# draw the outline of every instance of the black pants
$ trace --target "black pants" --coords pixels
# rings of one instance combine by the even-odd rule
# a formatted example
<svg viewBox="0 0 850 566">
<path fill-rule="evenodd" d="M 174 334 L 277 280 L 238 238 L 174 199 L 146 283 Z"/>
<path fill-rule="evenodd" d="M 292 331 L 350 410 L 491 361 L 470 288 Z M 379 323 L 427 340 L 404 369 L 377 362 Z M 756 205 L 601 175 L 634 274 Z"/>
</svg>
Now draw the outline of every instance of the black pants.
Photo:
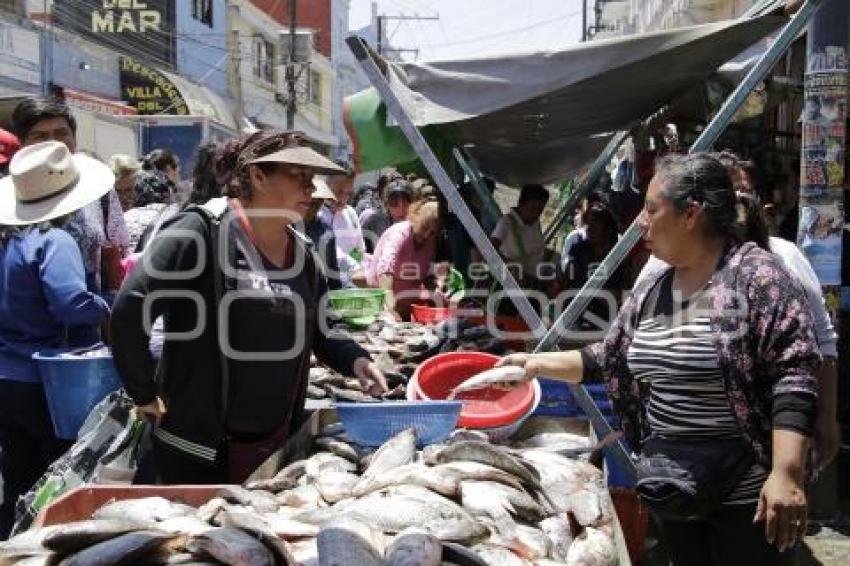
<svg viewBox="0 0 850 566">
<path fill-rule="evenodd" d="M 766 539 L 764 522 L 753 523 L 756 506 L 744 504 L 723 506 L 706 520 L 702 521 L 683 522 L 659 520 L 663 540 L 672 566 L 779 566 L 793 564 L 794 548 L 781 554 L 775 545 L 769 545 Z"/>
<path fill-rule="evenodd" d="M 183 454 L 164 444 L 155 438 L 153 445 L 153 454 L 157 483 L 165 485 L 190 484 L 213 484 L 228 483 L 229 473 L 224 450 L 219 450 L 219 457 L 211 466 Z"/>
<path fill-rule="evenodd" d="M 3 482 L 3 500 L 0 506 L 0 538 L 7 538 L 13 525 L 15 505 L 19 497 L 25 494 L 44 473 L 50 464 L 70 448 L 73 442 L 59 439 L 55 436 L 43 388 L 40 384 L 23 383 L 0 378 L 0 472 Z"/>
</svg>

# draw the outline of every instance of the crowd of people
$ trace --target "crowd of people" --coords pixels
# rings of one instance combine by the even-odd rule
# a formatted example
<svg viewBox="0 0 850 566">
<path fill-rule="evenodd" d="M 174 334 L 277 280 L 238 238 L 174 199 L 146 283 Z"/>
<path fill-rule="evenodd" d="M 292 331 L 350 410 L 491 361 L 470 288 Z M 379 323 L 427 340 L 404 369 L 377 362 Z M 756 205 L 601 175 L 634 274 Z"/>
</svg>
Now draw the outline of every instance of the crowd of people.
<svg viewBox="0 0 850 566">
<path fill-rule="evenodd" d="M 474 243 L 426 178 L 382 170 L 376 184 L 354 187 L 356 176 L 350 164 L 321 156 L 299 133 L 260 131 L 237 140 L 199 147 L 189 185 L 181 180 L 179 159 L 163 148 L 142 157 L 114 154 L 106 163 L 77 151 L 75 118 L 61 102 L 26 100 L 13 112 L 14 131 L 20 143 L 0 184 L 0 472 L 3 478 L 0 537 L 11 529 L 15 501 L 70 444 L 54 435 L 33 353 L 43 349 L 72 348 L 107 340 L 127 391 L 141 413 L 155 422 L 154 451 L 158 480 L 165 483 L 240 483 L 302 422 L 310 356 L 378 391 L 387 389 L 384 375 L 366 351 L 344 334 L 330 332 L 322 299 L 328 291 L 369 287 L 385 290 L 386 316 L 409 321 L 414 304 L 447 304 L 445 279 L 453 265 L 471 289 L 481 285 L 469 267 L 479 257 Z M 713 464 L 711 480 L 723 486 L 711 511 L 696 520 L 662 519 L 662 532 L 675 564 L 732 563 L 773 564 L 803 534 L 806 520 L 805 478 L 834 457 L 838 442 L 835 408 L 836 339 L 816 277 L 797 247 L 770 234 L 745 163 L 730 153 L 684 155 L 671 151 L 655 157 L 640 217 L 645 246 L 609 278 L 606 289 L 617 298 L 612 312 L 603 301 L 591 303 L 590 312 L 613 322 L 601 341 L 573 351 L 506 357 L 502 364 L 523 366 L 530 377 L 541 375 L 573 382 L 603 378 L 630 446 L 643 455 L 677 454 L 696 444 Z M 517 203 L 488 231 L 493 244 L 523 287 L 550 296 L 581 288 L 617 242 L 625 224 L 621 210 L 593 194 L 582 203 L 560 257 L 546 249 L 540 221 L 551 195 L 541 184 L 520 188 Z M 461 193 L 479 217 L 482 204 L 468 186 Z M 735 454 L 735 466 L 722 464 L 716 453 Z"/>
</svg>

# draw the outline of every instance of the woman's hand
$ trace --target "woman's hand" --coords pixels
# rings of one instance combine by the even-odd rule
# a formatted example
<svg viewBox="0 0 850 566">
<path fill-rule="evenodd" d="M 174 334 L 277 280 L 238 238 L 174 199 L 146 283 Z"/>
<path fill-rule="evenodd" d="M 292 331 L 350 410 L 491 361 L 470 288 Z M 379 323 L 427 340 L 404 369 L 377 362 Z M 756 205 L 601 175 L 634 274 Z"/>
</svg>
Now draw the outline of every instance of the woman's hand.
<svg viewBox="0 0 850 566">
<path fill-rule="evenodd" d="M 382 371 L 371 359 L 365 358 L 358 358 L 354 363 L 352 369 L 354 376 L 360 381 L 362 386 L 372 395 L 378 395 L 388 391 L 386 379 Z"/>
<path fill-rule="evenodd" d="M 144 417 L 154 422 L 156 426 L 160 425 L 163 417 L 167 411 L 165 404 L 160 397 L 156 397 L 153 401 L 145 405 L 137 405 L 136 410 Z"/>
<path fill-rule="evenodd" d="M 776 545 L 781 552 L 791 547 L 805 535 L 807 524 L 807 502 L 801 474 L 793 474 L 781 469 L 774 469 L 770 474 L 761 491 L 757 506 L 754 522 L 765 520 L 765 530 L 767 541 Z"/>
</svg>

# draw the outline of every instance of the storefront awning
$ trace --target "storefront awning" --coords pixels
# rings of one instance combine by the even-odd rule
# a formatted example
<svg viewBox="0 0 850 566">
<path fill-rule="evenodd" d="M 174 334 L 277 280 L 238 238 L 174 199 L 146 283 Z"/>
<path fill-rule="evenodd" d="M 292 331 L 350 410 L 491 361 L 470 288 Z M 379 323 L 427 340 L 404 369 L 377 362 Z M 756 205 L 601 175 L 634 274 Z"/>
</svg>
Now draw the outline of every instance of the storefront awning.
<svg viewBox="0 0 850 566">
<path fill-rule="evenodd" d="M 231 129 L 236 130 L 237 126 L 229 105 L 210 89 L 204 86 L 187 80 L 181 76 L 165 71 L 161 72 L 177 87 L 187 104 L 191 115 L 212 118 Z"/>
</svg>

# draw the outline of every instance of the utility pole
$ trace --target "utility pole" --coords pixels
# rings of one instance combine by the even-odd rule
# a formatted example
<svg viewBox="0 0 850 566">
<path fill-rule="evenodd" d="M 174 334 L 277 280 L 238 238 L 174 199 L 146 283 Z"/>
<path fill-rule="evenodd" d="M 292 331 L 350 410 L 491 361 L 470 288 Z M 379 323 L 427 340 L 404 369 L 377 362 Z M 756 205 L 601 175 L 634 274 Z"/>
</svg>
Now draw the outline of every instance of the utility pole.
<svg viewBox="0 0 850 566">
<path fill-rule="evenodd" d="M 297 109 L 296 92 L 296 47 L 297 25 L 297 0 L 288 0 L 289 14 L 289 58 L 286 70 L 287 96 L 286 112 L 287 120 L 287 130 L 295 130 L 295 118 Z"/>
<path fill-rule="evenodd" d="M 377 14 L 377 6 L 373 1 L 372 5 L 373 15 L 373 20 L 376 24 L 376 49 L 379 55 L 383 55 L 387 50 L 383 44 L 389 45 L 389 39 L 385 33 L 384 26 L 387 20 L 406 21 L 438 21 L 440 16 L 432 16 L 406 15 L 402 14 L 396 15 Z M 418 56 L 419 50 L 415 48 L 393 48 L 392 52 L 398 54 L 404 52 L 409 52 L 414 53 Z"/>
<path fill-rule="evenodd" d="M 582 28 L 581 41 L 586 42 L 588 38 L 588 0 L 582 0 Z"/>
<path fill-rule="evenodd" d="M 232 97 L 235 102 L 235 106 L 237 122 L 241 121 L 244 114 L 244 103 L 242 87 L 241 62 L 242 58 L 240 32 L 238 26 L 238 20 L 240 16 L 239 8 L 239 4 L 228 0 L 228 18 L 230 31 L 230 35 L 228 38 L 230 58 L 230 88 Z"/>
</svg>

